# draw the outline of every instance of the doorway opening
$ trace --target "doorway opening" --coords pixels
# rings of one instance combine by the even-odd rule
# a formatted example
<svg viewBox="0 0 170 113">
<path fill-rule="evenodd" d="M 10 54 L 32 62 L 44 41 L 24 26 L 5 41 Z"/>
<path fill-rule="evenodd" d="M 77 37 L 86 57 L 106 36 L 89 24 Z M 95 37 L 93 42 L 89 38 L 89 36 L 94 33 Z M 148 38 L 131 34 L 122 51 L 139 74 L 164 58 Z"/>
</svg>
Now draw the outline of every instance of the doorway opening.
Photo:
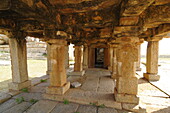
<svg viewBox="0 0 170 113">
<path fill-rule="evenodd" d="M 104 68 L 104 48 L 95 48 L 95 68 Z"/>
</svg>

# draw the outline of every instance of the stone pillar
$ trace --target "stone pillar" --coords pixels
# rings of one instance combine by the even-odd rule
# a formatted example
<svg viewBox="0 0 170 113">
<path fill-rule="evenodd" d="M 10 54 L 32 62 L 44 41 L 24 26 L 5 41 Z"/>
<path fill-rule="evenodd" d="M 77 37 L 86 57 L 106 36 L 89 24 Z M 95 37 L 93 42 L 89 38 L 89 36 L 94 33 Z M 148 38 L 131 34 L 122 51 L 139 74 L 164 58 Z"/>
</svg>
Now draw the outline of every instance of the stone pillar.
<svg viewBox="0 0 170 113">
<path fill-rule="evenodd" d="M 104 68 L 108 68 L 110 60 L 109 61 L 109 56 L 108 51 L 109 53 L 108 48 L 105 48 L 104 51 Z"/>
<path fill-rule="evenodd" d="M 141 60 L 141 45 L 138 45 L 138 62 L 136 62 L 136 71 L 141 71 L 141 66 L 140 68 Z"/>
<path fill-rule="evenodd" d="M 73 76 L 74 75 L 83 76 L 84 75 L 83 64 L 83 46 L 79 45 L 75 45 L 74 47 L 75 49 L 74 54 L 75 58 L 74 62 L 75 60 L 74 67 L 74 72 L 69 73 L 69 75 Z"/>
<path fill-rule="evenodd" d="M 88 48 L 87 44 L 84 45 L 83 56 L 83 69 L 87 69 L 88 67 Z"/>
<path fill-rule="evenodd" d="M 47 45 L 47 69 L 46 74 L 49 75 L 50 75 L 51 71 L 51 67 L 52 69 L 51 64 L 51 57 L 50 56 L 51 46 L 48 42 Z"/>
<path fill-rule="evenodd" d="M 112 44 L 113 52 L 112 58 L 113 56 L 112 61 L 112 74 L 111 78 L 116 79 L 117 75 L 117 49 L 118 45 L 116 44 Z"/>
<path fill-rule="evenodd" d="M 50 56 L 51 58 L 51 67 L 52 65 L 50 76 L 50 85 L 51 86 L 47 87 L 46 92 L 48 94 L 63 94 L 70 88 L 70 84 L 71 83 L 67 82 L 67 79 L 65 67 L 65 54 L 67 42 L 65 40 L 59 39 L 51 39 L 47 42 L 50 44 L 51 44 Z"/>
<path fill-rule="evenodd" d="M 111 69 L 113 69 L 112 65 L 113 67 L 113 48 L 109 43 L 108 53 L 108 57 L 109 59 L 108 64 L 109 62 L 108 70 L 112 72 L 113 70 Z"/>
<path fill-rule="evenodd" d="M 65 68 L 68 69 L 69 67 L 69 44 L 66 45 L 65 58 Z"/>
<path fill-rule="evenodd" d="M 136 65 L 135 65 L 138 60 L 138 49 L 136 44 L 139 40 L 139 38 L 137 37 L 121 37 L 120 40 L 120 45 L 118 49 L 118 53 L 117 57 L 118 65 L 117 67 L 119 72 L 116 80 L 116 84 L 115 93 L 114 91 L 116 101 L 125 103 L 129 103 L 138 104 L 139 102 L 139 98 L 136 96 L 138 91 L 138 78 L 137 78 L 135 73 L 136 71 Z"/>
<path fill-rule="evenodd" d="M 12 74 L 12 83 L 7 84 L 9 85 L 9 89 L 12 90 L 19 90 L 30 86 L 31 85 L 31 81 L 29 80 L 28 79 L 27 62 L 27 56 L 26 41 L 24 36 L 20 36 L 22 37 L 10 38 L 9 40 L 9 44 L 11 56 L 11 62 L 12 68 L 11 66 Z"/>
<path fill-rule="evenodd" d="M 147 52 L 146 67 L 146 73 L 144 73 L 144 77 L 150 81 L 158 81 L 160 78 L 160 76 L 156 74 L 158 74 L 158 57 L 159 45 L 159 41 L 149 41 L 148 44 L 147 48 Z"/>
<path fill-rule="evenodd" d="M 88 62 L 89 68 L 94 68 L 95 66 L 95 48 L 89 47 L 89 49 L 88 54 L 89 52 L 88 57 L 89 55 L 88 59 L 89 57 Z"/>
</svg>

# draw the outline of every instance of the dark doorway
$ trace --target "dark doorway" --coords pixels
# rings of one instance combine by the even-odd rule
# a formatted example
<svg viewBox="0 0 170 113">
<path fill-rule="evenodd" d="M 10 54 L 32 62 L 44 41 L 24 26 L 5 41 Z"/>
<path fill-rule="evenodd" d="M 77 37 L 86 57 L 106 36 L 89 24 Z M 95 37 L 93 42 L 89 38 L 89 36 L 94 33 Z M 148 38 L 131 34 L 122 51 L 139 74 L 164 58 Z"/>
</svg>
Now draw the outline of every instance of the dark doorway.
<svg viewBox="0 0 170 113">
<path fill-rule="evenodd" d="M 104 68 L 104 48 L 95 48 L 95 68 Z"/>
</svg>

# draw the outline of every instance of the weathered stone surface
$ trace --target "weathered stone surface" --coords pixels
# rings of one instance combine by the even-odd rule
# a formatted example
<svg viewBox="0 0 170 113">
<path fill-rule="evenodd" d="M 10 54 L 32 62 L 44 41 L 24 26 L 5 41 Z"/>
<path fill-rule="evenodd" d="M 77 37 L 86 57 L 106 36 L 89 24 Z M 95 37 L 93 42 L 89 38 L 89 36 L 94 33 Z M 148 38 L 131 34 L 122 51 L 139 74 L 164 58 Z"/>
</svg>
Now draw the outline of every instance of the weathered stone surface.
<svg viewBox="0 0 170 113">
<path fill-rule="evenodd" d="M 64 86 L 58 87 L 54 87 L 50 86 L 46 88 L 46 93 L 51 94 L 60 94 L 61 95 L 65 93 L 70 87 L 70 82 L 67 82 Z"/>
<path fill-rule="evenodd" d="M 71 72 L 66 75 L 70 76 L 83 76 L 85 73 L 85 71 L 73 71 L 75 72 Z"/>
<path fill-rule="evenodd" d="M 15 113 L 13 112 L 18 113 L 22 113 L 31 106 L 31 103 L 27 102 L 23 102 L 21 103 L 16 105 L 11 108 L 10 108 L 7 110 L 2 113 Z"/>
<path fill-rule="evenodd" d="M 113 108 L 98 108 L 98 113 L 118 113 L 117 110 L 116 110 Z"/>
<path fill-rule="evenodd" d="M 71 86 L 75 88 L 82 86 L 80 85 L 82 84 L 78 82 L 75 82 L 71 83 Z"/>
<path fill-rule="evenodd" d="M 32 99 L 41 100 L 42 98 L 42 94 L 40 93 L 22 93 L 18 95 L 13 97 L 14 99 L 23 97 L 26 101 L 30 101 Z"/>
<path fill-rule="evenodd" d="M 13 82 L 8 84 L 9 88 L 9 89 L 14 90 L 20 90 L 24 88 L 26 88 L 30 86 L 31 86 L 31 81 L 29 80 L 21 83 L 17 83 Z"/>
<path fill-rule="evenodd" d="M 32 106 L 31 105 L 31 109 L 30 107 L 26 112 L 27 113 L 47 113 L 52 111 L 57 104 L 57 102 L 45 100 L 41 100 L 39 101 Z"/>
<path fill-rule="evenodd" d="M 77 112 L 84 113 L 97 113 L 97 108 L 93 106 L 80 105 L 77 111 Z"/>
<path fill-rule="evenodd" d="M 30 92 L 41 93 L 45 93 L 46 92 L 45 87 L 43 87 L 35 86 L 31 88 L 30 91 Z"/>
<path fill-rule="evenodd" d="M 78 108 L 79 105 L 78 104 L 70 103 L 69 104 L 57 103 L 56 107 L 49 113 L 75 113 Z"/>
<path fill-rule="evenodd" d="M 137 83 L 138 85 L 138 78 L 134 77 L 118 77 L 116 84 L 117 88 L 116 86 L 118 93 L 127 94 L 129 94 L 136 95 L 138 90 Z"/>
<path fill-rule="evenodd" d="M 2 103 L 7 100 L 11 98 L 11 95 L 6 93 L 0 93 L 0 103 Z"/>
<path fill-rule="evenodd" d="M 77 72 L 81 72 L 83 69 L 83 46 L 74 46 L 75 49 L 74 54 L 75 58 L 74 71 Z"/>
<path fill-rule="evenodd" d="M 2 112 L 7 110 L 11 108 L 16 105 L 17 105 L 17 104 L 15 99 L 11 99 L 1 104 L 0 105 L 0 113 L 2 113 Z"/>
<path fill-rule="evenodd" d="M 129 26 L 132 25 L 137 25 L 139 21 L 139 17 L 137 16 L 133 16 L 135 17 L 121 17 L 120 20 L 120 24 L 121 26 L 126 25 L 126 26 L 129 25 Z"/>
<path fill-rule="evenodd" d="M 142 113 L 146 113 L 146 108 L 144 106 L 136 105 L 138 104 L 133 104 L 123 103 L 122 106 L 123 109 L 128 110 L 133 112 Z"/>
<path fill-rule="evenodd" d="M 145 73 L 143 74 L 146 79 L 150 81 L 158 81 L 160 79 L 160 75 L 154 74 Z"/>
</svg>

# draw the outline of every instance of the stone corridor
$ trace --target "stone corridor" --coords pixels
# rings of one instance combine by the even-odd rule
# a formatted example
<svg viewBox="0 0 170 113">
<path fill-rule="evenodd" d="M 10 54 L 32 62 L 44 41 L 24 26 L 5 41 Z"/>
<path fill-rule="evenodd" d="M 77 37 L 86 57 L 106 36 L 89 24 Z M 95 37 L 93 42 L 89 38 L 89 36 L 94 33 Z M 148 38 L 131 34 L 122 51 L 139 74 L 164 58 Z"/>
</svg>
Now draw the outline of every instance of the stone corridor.
<svg viewBox="0 0 170 113">
<path fill-rule="evenodd" d="M 29 88 L 28 92 L 10 92 L 11 97 L 6 96 L 8 100 L 0 104 L 0 113 L 131 113 L 125 109 L 135 108 L 130 104 L 123 104 L 116 102 L 113 98 L 114 88 L 115 84 L 113 79 L 110 78 L 110 73 L 108 70 L 100 69 L 88 69 L 83 77 L 78 76 L 69 76 L 68 81 L 72 82 L 76 81 L 80 82 L 83 86 L 76 88 L 71 88 L 62 96 L 58 94 L 58 98 L 55 94 L 50 96 L 52 100 L 44 99 L 45 90 L 48 85 L 49 87 L 49 76 L 47 75 L 43 77 L 38 78 L 32 81 L 32 87 Z M 144 79 L 137 75 L 139 79 L 138 95 L 141 99 L 140 100 L 140 106 L 146 107 L 147 113 L 168 113 L 170 109 L 170 100 L 168 96 L 152 85 Z M 18 104 L 16 100 L 24 97 L 24 101 Z M 48 81 L 46 82 L 37 83 L 42 79 Z M 35 103 L 29 102 L 32 100 L 38 101 Z M 143 113 L 142 109 L 140 107 L 140 113 Z"/>
</svg>

